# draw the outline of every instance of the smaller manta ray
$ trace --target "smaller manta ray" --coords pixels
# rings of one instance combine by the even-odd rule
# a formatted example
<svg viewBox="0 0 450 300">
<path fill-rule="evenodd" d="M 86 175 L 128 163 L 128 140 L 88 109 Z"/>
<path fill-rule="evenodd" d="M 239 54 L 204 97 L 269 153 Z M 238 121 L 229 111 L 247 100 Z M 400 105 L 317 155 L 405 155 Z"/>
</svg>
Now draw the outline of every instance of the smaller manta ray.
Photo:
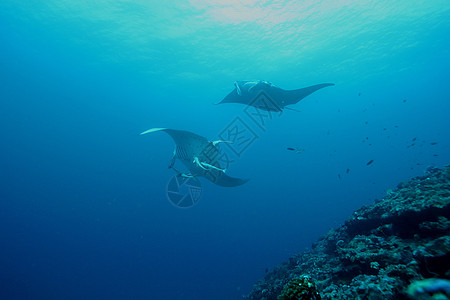
<svg viewBox="0 0 450 300">
<path fill-rule="evenodd" d="M 256 107 L 256 108 L 269 111 L 281 112 L 284 108 L 293 110 L 293 109 L 285 106 L 295 104 L 312 93 L 322 88 L 334 85 L 333 83 L 325 83 L 294 90 L 285 90 L 278 87 L 269 82 L 259 80 L 255 81 L 234 81 L 235 89 L 228 94 L 224 99 L 216 104 L 229 103 L 240 103 Z M 265 93 L 265 96 L 271 100 L 263 105 L 257 102 L 257 98 L 261 93 Z"/>
<path fill-rule="evenodd" d="M 247 182 L 248 179 L 233 178 L 225 174 L 225 169 L 221 167 L 219 161 L 220 157 L 220 150 L 217 145 L 226 141 L 208 141 L 206 138 L 188 131 L 177 130 L 165 128 L 153 128 L 141 133 L 141 135 L 158 131 L 163 131 L 170 135 L 176 144 L 171 162 L 168 168 L 172 168 L 177 172 L 179 176 L 188 177 L 195 177 L 202 176 L 214 183 L 220 186 L 229 187 L 239 186 Z M 183 173 L 179 171 L 174 167 L 175 161 L 177 158 L 187 167 L 190 173 Z"/>
</svg>

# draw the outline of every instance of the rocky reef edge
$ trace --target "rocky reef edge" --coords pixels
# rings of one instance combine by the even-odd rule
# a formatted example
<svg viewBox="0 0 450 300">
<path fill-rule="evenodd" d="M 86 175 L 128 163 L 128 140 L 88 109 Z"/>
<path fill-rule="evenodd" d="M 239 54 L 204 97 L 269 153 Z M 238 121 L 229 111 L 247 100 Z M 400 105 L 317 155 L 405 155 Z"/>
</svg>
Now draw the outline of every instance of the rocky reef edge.
<svg viewBox="0 0 450 300">
<path fill-rule="evenodd" d="M 360 208 L 339 228 L 330 230 L 326 235 L 313 244 L 312 250 L 295 255 L 285 262 L 266 273 L 266 276 L 255 284 L 253 290 L 245 298 L 250 300 L 307 299 L 450 299 L 450 165 L 441 169 L 428 167 L 424 175 L 398 184 L 397 189 L 388 191 L 386 196 L 378 200 L 374 204 Z"/>
</svg>

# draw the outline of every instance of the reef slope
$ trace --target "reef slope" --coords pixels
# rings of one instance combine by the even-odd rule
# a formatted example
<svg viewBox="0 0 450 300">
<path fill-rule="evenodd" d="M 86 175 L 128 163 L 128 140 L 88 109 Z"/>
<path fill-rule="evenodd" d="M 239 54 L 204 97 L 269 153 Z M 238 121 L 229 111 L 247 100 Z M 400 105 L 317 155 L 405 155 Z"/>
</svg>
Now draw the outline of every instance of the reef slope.
<svg viewBox="0 0 450 300">
<path fill-rule="evenodd" d="M 408 299 L 407 287 L 410 283 L 429 278 L 450 279 L 450 169 L 448 165 L 445 169 L 429 168 L 424 175 L 399 184 L 395 190 L 389 191 L 384 198 L 376 200 L 374 204 L 358 209 L 340 228 L 331 230 L 312 246 L 312 250 L 296 255 L 267 273 L 265 278 L 256 283 L 252 291 L 246 298 L 252 300 L 257 299 L 276 300 L 287 283 L 296 278 L 307 275 L 314 282 L 322 299 Z"/>
</svg>

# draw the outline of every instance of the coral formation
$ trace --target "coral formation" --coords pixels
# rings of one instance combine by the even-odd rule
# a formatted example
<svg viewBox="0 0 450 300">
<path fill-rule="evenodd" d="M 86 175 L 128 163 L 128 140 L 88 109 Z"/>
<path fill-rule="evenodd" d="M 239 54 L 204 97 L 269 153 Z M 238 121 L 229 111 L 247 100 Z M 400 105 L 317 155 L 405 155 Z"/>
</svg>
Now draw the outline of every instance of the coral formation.
<svg viewBox="0 0 450 300">
<path fill-rule="evenodd" d="M 448 299 L 448 280 L 450 276 L 450 170 L 448 165 L 445 169 L 429 168 L 424 175 L 399 184 L 395 190 L 391 190 L 384 198 L 377 200 L 372 205 L 358 209 L 340 228 L 330 230 L 326 235 L 313 245 L 312 250 L 296 255 L 266 274 L 265 278 L 255 284 L 252 292 L 246 298 L 250 300 L 260 299 L 276 300 L 287 283 L 294 279 L 306 276 L 315 283 L 322 299 L 435 299 L 433 291 L 444 297 L 438 299 Z M 428 285 L 406 289 L 411 283 L 423 281 L 428 278 L 438 279 L 441 281 L 426 281 Z"/>
<path fill-rule="evenodd" d="M 315 284 L 312 282 L 310 277 L 306 276 L 300 276 L 302 277 L 295 278 L 287 283 L 284 287 L 282 292 L 280 296 L 278 296 L 278 300 L 321 300 L 320 296 L 316 289 Z"/>
<path fill-rule="evenodd" d="M 408 287 L 407 292 L 410 297 L 414 299 L 430 299 L 430 295 L 435 299 L 449 299 L 450 295 L 450 280 L 442 279 L 438 279 L 432 278 L 413 282 Z"/>
</svg>

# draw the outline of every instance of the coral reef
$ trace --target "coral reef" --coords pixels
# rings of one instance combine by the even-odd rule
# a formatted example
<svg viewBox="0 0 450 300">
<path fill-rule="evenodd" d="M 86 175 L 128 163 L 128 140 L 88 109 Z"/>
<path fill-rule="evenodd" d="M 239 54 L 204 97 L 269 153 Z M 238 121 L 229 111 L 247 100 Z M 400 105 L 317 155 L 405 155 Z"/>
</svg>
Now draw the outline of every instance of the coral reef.
<svg viewBox="0 0 450 300">
<path fill-rule="evenodd" d="M 434 299 L 449 299 L 450 295 L 450 280 L 445 279 L 441 279 L 429 278 L 431 279 L 426 279 L 418 281 L 411 283 L 408 287 L 407 292 L 410 297 L 414 299 L 430 299 L 430 295 Z"/>
<path fill-rule="evenodd" d="M 265 278 L 256 283 L 252 291 L 246 298 L 250 300 L 260 299 L 275 300 L 281 295 L 286 284 L 295 279 L 306 275 L 315 284 L 322 299 L 448 299 L 448 281 L 450 275 L 450 169 L 448 165 L 445 169 L 428 168 L 424 176 L 420 176 L 399 184 L 395 190 L 389 192 L 384 198 L 377 200 L 372 205 L 358 209 L 340 228 L 331 230 L 312 246 L 312 250 L 296 255 L 266 274 Z M 428 278 L 439 281 L 425 281 L 418 289 L 416 284 Z M 435 289 L 440 298 L 432 294 Z"/>
<path fill-rule="evenodd" d="M 284 287 L 282 292 L 280 296 L 278 296 L 278 300 L 321 300 L 320 296 L 316 289 L 315 284 L 312 282 L 310 277 L 306 276 L 300 276 L 302 277 L 295 278 L 288 282 Z"/>
</svg>

